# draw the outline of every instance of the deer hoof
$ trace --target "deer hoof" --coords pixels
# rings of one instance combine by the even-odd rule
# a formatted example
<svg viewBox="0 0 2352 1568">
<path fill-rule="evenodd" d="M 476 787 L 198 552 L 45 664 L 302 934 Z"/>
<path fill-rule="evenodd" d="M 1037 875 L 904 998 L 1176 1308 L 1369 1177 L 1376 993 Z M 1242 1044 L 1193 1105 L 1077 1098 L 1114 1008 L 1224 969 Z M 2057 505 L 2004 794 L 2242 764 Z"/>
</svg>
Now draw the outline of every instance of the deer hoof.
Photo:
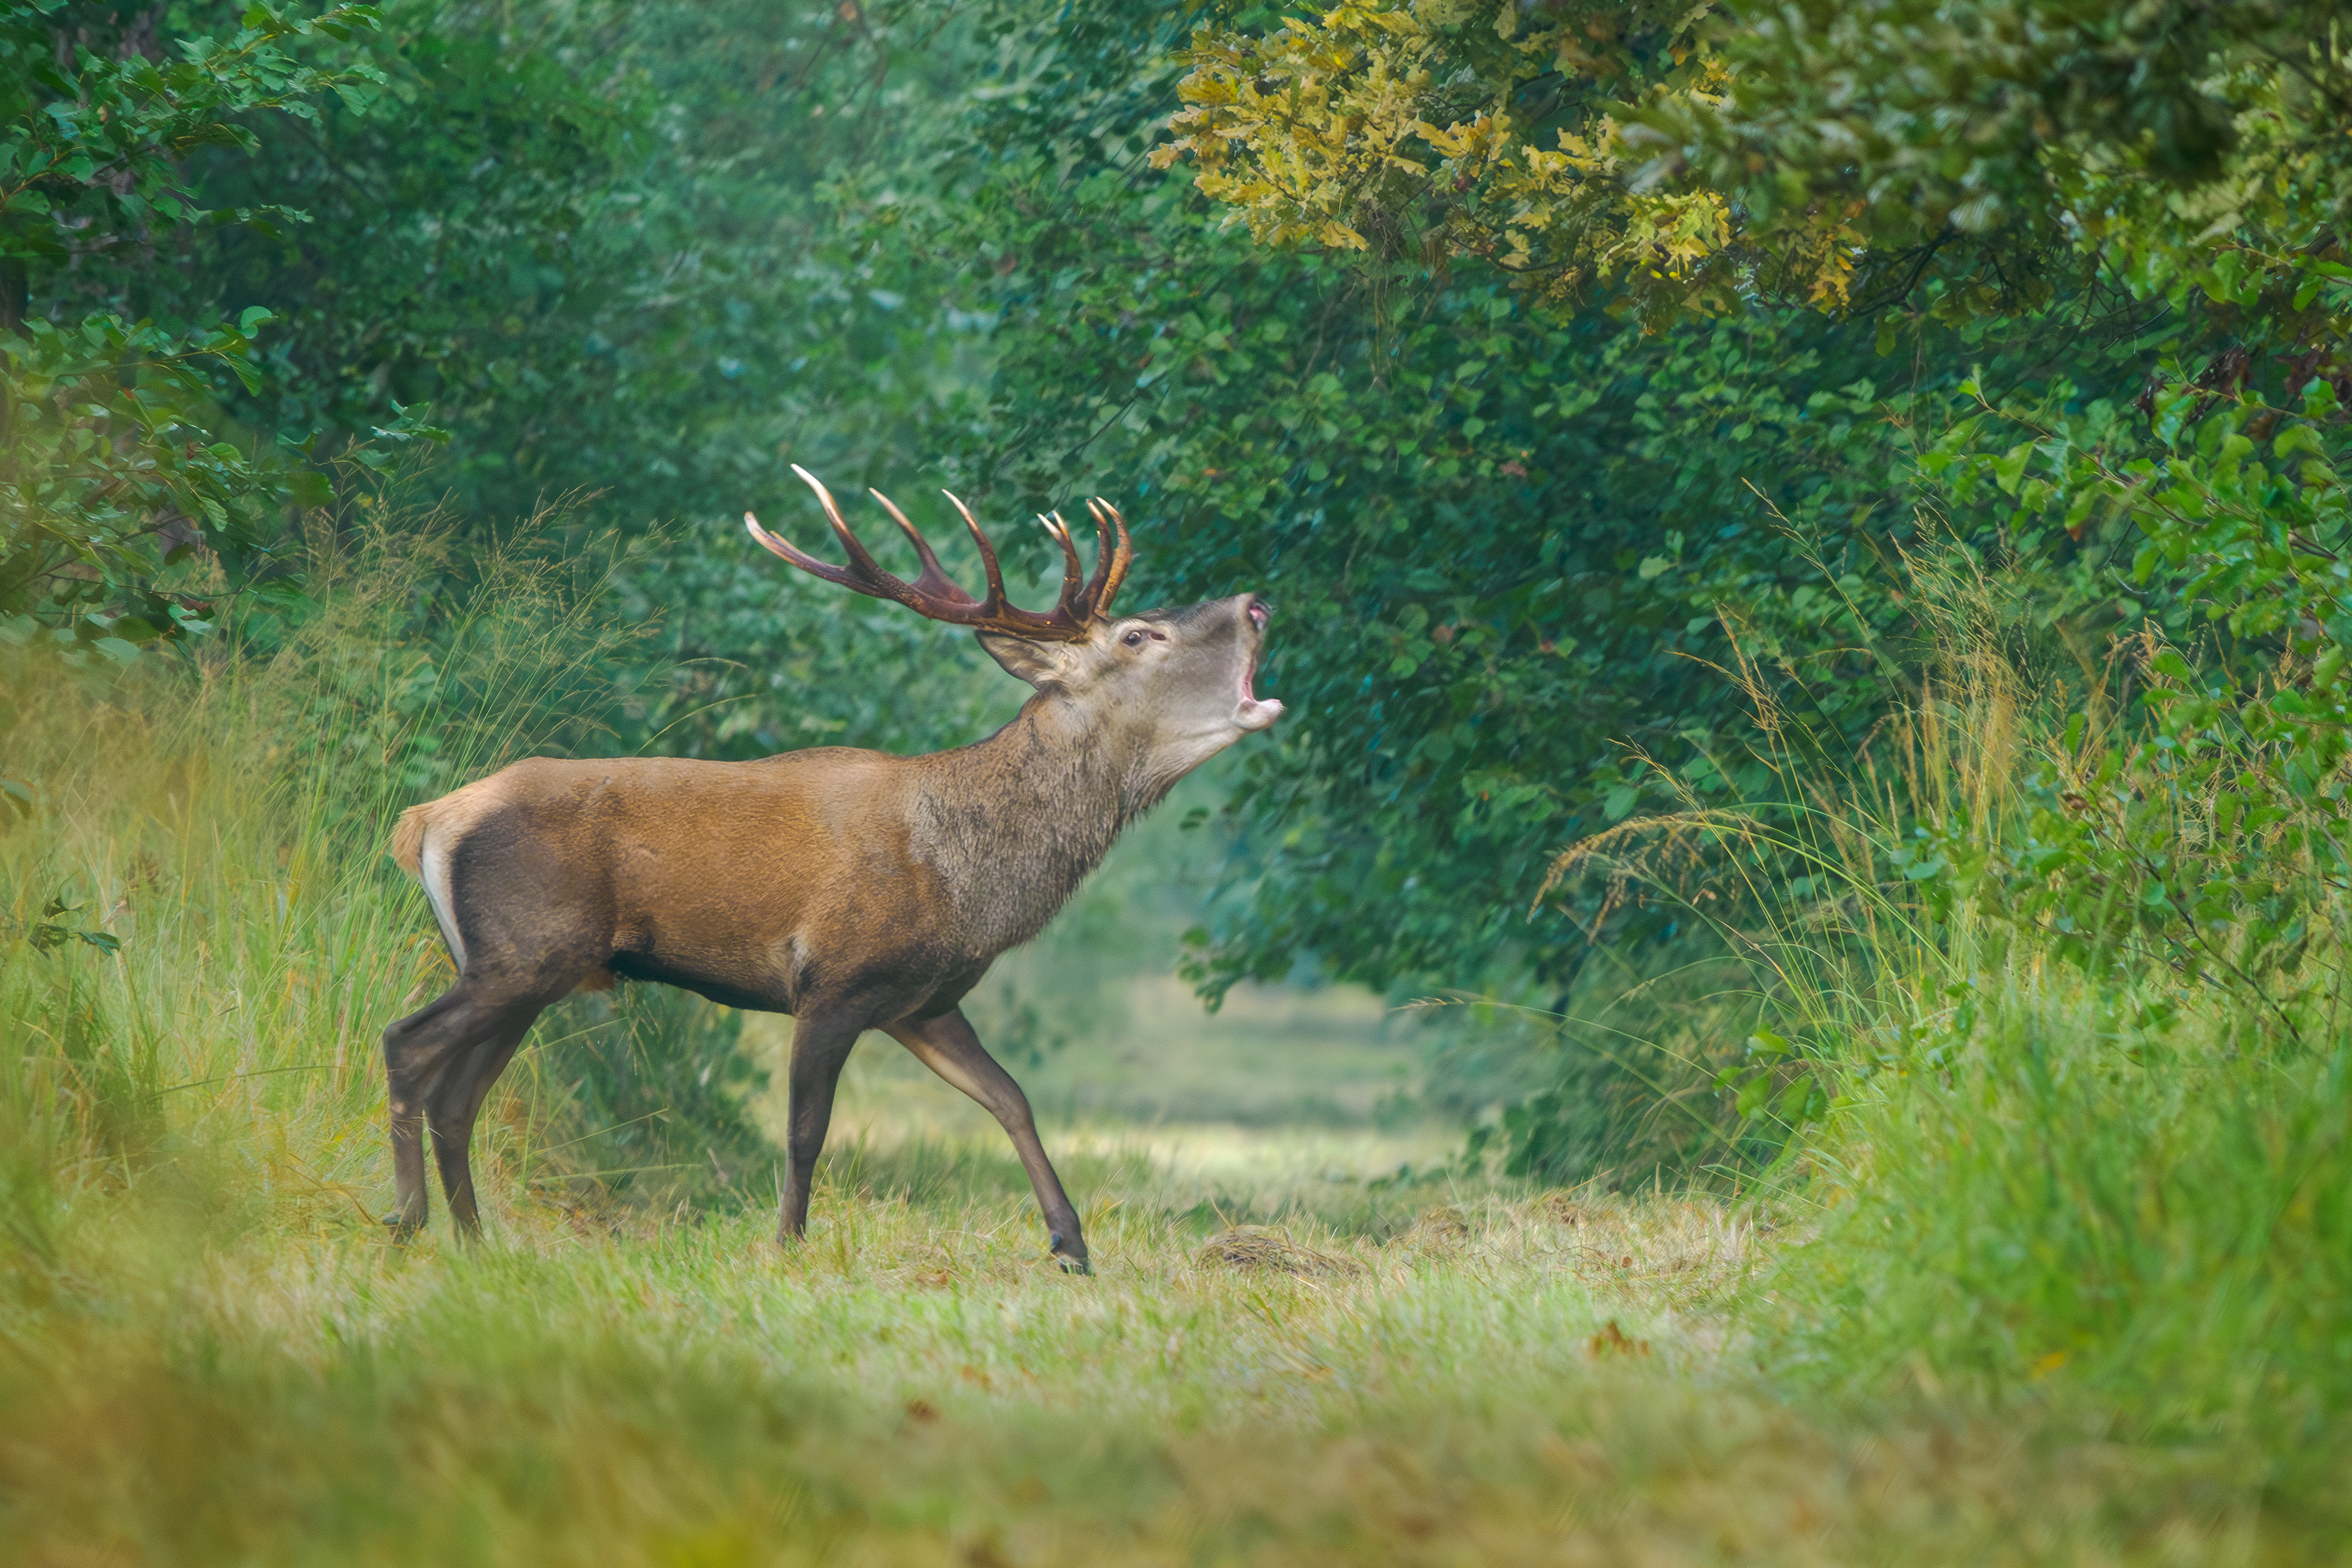
<svg viewBox="0 0 2352 1568">
<path fill-rule="evenodd" d="M 405 1244 L 419 1233 L 423 1228 L 422 1222 L 410 1220 L 399 1214 L 383 1217 L 381 1222 L 385 1228 L 390 1240 L 395 1244 Z"/>
<path fill-rule="evenodd" d="M 1056 1260 L 1063 1272 L 1068 1275 L 1091 1277 L 1093 1271 L 1087 1259 L 1059 1256 Z"/>
</svg>

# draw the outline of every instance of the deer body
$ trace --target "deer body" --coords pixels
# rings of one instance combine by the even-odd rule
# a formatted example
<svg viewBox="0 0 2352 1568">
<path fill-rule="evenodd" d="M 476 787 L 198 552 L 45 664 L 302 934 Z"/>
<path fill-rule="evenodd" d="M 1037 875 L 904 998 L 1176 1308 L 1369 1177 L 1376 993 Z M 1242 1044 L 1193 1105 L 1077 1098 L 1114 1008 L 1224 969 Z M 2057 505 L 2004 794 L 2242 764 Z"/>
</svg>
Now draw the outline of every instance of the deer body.
<svg viewBox="0 0 2352 1568">
<path fill-rule="evenodd" d="M 404 1235 L 425 1220 L 422 1135 L 428 1128 L 454 1221 L 469 1235 L 478 1224 L 467 1151 L 486 1093 L 541 1011 L 566 993 L 625 979 L 670 983 L 733 1007 L 795 1015 L 781 1240 L 799 1236 L 842 1062 L 864 1030 L 885 1030 L 998 1116 L 1027 1168 L 1060 1259 L 1084 1270 L 1087 1255 L 1077 1218 L 1039 1143 L 1025 1096 L 981 1044 L 957 1006 L 1001 954 L 1038 933 L 1130 822 L 1202 761 L 1280 713 L 1250 692 L 1267 612 L 1253 595 L 1113 620 L 1103 591 L 1065 625 L 1005 624 L 938 577 L 928 549 L 901 517 L 927 568 L 918 583 L 848 581 L 933 614 L 981 625 L 983 646 L 1038 690 L 1012 722 L 987 740 L 914 758 L 830 747 L 738 764 L 678 759 L 525 760 L 403 815 L 393 854 L 424 886 L 459 974 L 449 991 L 384 1034 L 398 1207 L 387 1223 Z M 880 576 L 816 486 L 854 560 Z M 1117 585 L 1108 526 L 1097 588 Z M 1071 567 L 1063 604 L 1077 600 L 1076 557 L 1060 533 Z M 799 565 L 805 559 L 755 528 L 755 537 Z M 994 605 L 1003 595 L 983 536 Z"/>
</svg>

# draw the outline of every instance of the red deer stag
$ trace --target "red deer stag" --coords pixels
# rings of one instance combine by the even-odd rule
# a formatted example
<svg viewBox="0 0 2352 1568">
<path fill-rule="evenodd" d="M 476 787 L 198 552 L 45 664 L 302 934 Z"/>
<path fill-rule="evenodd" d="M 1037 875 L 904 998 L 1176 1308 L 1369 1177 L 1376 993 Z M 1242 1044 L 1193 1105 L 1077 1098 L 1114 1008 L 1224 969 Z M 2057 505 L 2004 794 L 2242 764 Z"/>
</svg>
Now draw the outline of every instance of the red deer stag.
<svg viewBox="0 0 2352 1568">
<path fill-rule="evenodd" d="M 427 1219 L 422 1139 L 428 1129 L 454 1224 L 467 1238 L 479 1231 L 467 1145 L 485 1096 L 542 1009 L 569 992 L 627 978 L 676 985 L 727 1005 L 794 1015 L 780 1243 L 801 1237 L 841 1067 L 863 1030 L 883 1030 L 998 1118 L 1029 1174 L 1058 1260 L 1077 1272 L 1088 1267 L 1079 1219 L 1043 1150 L 1024 1093 L 983 1046 L 958 1005 L 1000 955 L 1036 935 L 1131 821 L 1195 767 L 1282 712 L 1252 692 L 1269 607 L 1254 594 L 1116 617 L 1109 608 L 1133 558 L 1125 522 L 1106 502 L 1091 502 L 1100 549 L 1090 580 L 1059 516 L 1043 520 L 1065 557 L 1059 603 L 1043 613 L 1008 604 L 994 549 L 968 508 L 950 495 L 982 555 L 988 591 L 978 601 L 946 577 L 928 543 L 887 497 L 874 496 L 912 544 L 921 573 L 910 583 L 880 570 L 817 479 L 794 466 L 819 501 L 850 563 L 831 567 L 745 518 L 752 538 L 795 567 L 833 583 L 976 632 L 983 649 L 1036 692 L 1003 730 L 967 747 L 917 758 L 826 747 L 743 763 L 656 758 L 523 761 L 403 814 L 392 853 L 423 885 L 458 973 L 454 986 L 383 1034 L 398 1209 L 385 1223 L 406 1237 Z"/>
</svg>

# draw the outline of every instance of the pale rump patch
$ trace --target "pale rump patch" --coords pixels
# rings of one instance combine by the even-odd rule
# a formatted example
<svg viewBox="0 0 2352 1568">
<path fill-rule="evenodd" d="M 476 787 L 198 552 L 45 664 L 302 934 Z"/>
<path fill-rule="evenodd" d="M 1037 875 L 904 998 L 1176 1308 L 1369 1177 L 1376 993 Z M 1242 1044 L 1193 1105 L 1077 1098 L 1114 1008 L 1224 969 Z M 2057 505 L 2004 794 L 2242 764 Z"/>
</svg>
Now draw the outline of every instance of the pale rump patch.
<svg viewBox="0 0 2352 1568">
<path fill-rule="evenodd" d="M 467 960 L 463 937 L 458 928 L 451 872 L 452 852 L 479 821 L 501 799 L 508 770 L 405 810 L 399 819 L 391 848 L 396 862 L 420 881 L 459 974 L 465 973 Z"/>
<path fill-rule="evenodd" d="M 418 876 L 459 974 L 463 975 L 467 962 L 463 939 L 457 924 L 451 884 L 446 828 L 439 823 L 428 824 L 421 846 L 418 863 Z"/>
</svg>

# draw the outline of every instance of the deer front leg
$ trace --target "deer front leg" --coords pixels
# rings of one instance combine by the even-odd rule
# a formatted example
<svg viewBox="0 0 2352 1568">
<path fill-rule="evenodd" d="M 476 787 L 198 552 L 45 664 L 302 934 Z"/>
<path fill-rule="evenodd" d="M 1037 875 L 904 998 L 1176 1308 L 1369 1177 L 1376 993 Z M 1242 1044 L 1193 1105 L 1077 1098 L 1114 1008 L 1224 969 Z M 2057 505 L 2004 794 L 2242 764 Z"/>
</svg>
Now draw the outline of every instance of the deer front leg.
<svg viewBox="0 0 2352 1568">
<path fill-rule="evenodd" d="M 815 1166 L 828 1129 L 838 1078 L 863 1025 L 856 1022 L 821 1016 L 796 1019 L 788 1072 L 789 1092 L 785 1183 L 781 1202 L 777 1239 L 781 1246 L 797 1241 L 804 1234 Z"/>
<path fill-rule="evenodd" d="M 961 1090 L 993 1114 L 1007 1133 L 1028 1176 L 1049 1230 L 1051 1250 L 1068 1272 L 1091 1273 L 1087 1249 L 1077 1216 L 1043 1148 L 1026 1096 L 1015 1081 L 986 1050 L 960 1009 L 928 1019 L 892 1026 L 887 1030 L 941 1078 Z"/>
</svg>

